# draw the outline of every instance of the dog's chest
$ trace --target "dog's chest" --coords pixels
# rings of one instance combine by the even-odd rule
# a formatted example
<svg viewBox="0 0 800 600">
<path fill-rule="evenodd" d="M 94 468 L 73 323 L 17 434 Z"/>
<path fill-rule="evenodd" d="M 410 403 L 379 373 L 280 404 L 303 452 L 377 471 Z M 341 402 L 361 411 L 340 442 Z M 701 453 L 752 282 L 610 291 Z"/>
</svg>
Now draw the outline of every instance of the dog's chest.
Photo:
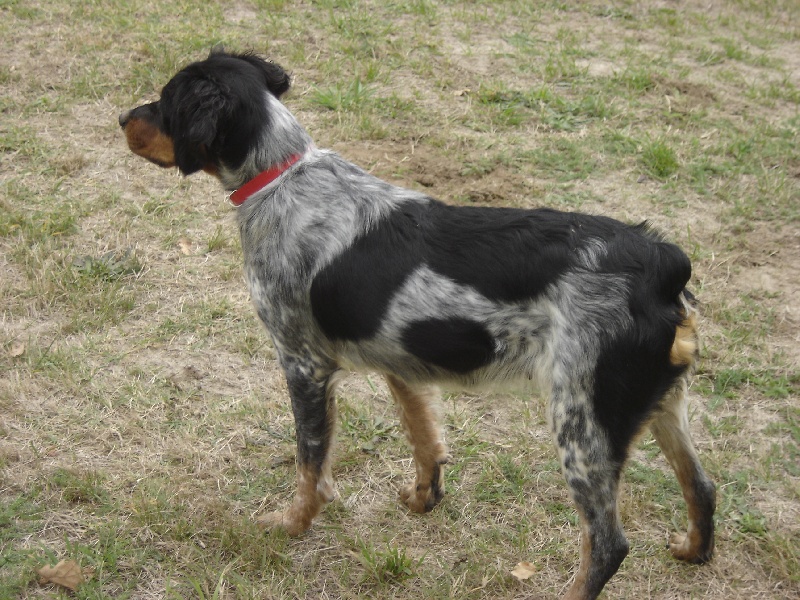
<svg viewBox="0 0 800 600">
<path fill-rule="evenodd" d="M 239 221 L 244 261 L 244 273 L 253 304 L 259 317 L 277 342 L 287 344 L 293 340 L 313 338 L 315 327 L 310 307 L 309 292 L 314 276 L 350 243 L 357 234 L 354 215 L 345 208 L 334 215 L 332 208 L 298 203 L 276 210 L 261 210 Z"/>
</svg>

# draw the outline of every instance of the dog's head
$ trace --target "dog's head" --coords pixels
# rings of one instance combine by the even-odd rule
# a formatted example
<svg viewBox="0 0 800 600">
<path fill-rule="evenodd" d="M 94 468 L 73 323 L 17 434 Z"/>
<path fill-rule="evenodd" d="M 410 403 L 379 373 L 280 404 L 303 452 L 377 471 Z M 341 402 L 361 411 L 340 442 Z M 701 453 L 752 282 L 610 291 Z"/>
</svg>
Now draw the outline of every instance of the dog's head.
<svg viewBox="0 0 800 600">
<path fill-rule="evenodd" d="M 119 117 L 119 122 L 125 133 L 129 147 L 135 153 L 162 167 L 177 167 L 186 175 L 202 170 L 218 176 L 221 164 L 233 170 L 243 163 L 254 143 L 254 139 L 269 120 L 263 94 L 271 92 L 277 99 L 290 88 L 289 75 L 279 66 L 251 54 L 231 54 L 214 49 L 206 60 L 190 64 L 174 76 L 163 89 L 159 100 L 124 112 Z"/>
</svg>

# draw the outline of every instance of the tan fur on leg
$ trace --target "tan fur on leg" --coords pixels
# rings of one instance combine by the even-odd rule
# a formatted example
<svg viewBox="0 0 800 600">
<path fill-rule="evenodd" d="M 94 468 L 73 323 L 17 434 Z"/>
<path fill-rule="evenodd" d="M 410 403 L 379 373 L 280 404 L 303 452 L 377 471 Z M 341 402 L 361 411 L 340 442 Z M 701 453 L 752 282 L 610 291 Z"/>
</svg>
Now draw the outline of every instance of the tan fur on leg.
<svg viewBox="0 0 800 600">
<path fill-rule="evenodd" d="M 702 563 L 711 559 L 714 547 L 714 532 L 713 515 L 715 507 L 715 487 L 706 475 L 701 466 L 690 437 L 687 411 L 686 382 L 682 381 L 665 399 L 662 411 L 650 426 L 656 440 L 674 471 L 681 487 L 688 510 L 688 526 L 686 535 L 674 534 L 670 537 L 669 549 L 676 558 L 695 563 Z"/>
<path fill-rule="evenodd" d="M 312 469 L 306 467 L 298 468 L 296 494 L 291 506 L 287 510 L 272 512 L 257 519 L 258 525 L 264 529 L 283 529 L 291 536 L 298 536 L 310 528 L 312 521 L 326 504 L 333 500 L 334 493 L 330 471 L 330 464 L 325 464 L 320 477 L 316 477 Z"/>
<path fill-rule="evenodd" d="M 431 386 L 412 387 L 394 376 L 387 376 L 388 385 L 399 407 L 401 420 L 412 448 L 416 472 L 416 478 L 414 482 L 403 487 L 400 492 L 401 501 L 412 511 L 420 513 L 429 511 L 442 499 L 444 492 L 444 474 L 442 465 L 449 461 L 446 446 L 444 442 L 438 413 L 439 393 L 438 388 Z"/>
<path fill-rule="evenodd" d="M 584 600 L 586 597 L 586 587 L 591 559 L 591 541 L 586 520 L 579 508 L 578 510 L 580 517 L 581 535 L 580 558 L 579 568 L 574 580 L 563 600 Z"/>
</svg>

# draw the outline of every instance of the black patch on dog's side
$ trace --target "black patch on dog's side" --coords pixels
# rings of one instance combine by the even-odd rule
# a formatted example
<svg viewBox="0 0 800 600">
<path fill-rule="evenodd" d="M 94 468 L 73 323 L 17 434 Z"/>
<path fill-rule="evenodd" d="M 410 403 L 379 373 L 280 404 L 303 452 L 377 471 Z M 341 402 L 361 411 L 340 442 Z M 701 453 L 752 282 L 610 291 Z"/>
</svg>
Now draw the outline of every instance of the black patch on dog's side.
<svg viewBox="0 0 800 600">
<path fill-rule="evenodd" d="M 402 205 L 360 237 L 316 276 L 311 287 L 311 303 L 314 316 L 327 337 L 339 340 L 359 341 L 375 335 L 391 300 L 410 273 L 422 265 L 462 285 L 472 287 L 488 299 L 500 302 L 520 302 L 538 297 L 574 264 L 577 250 L 590 236 L 605 239 L 618 235 L 639 235 L 634 228 L 620 228 L 618 223 L 609 219 L 579 215 L 566 215 L 545 209 L 536 210 L 472 207 L 454 207 L 430 199 L 426 202 L 410 202 Z"/>
<path fill-rule="evenodd" d="M 492 361 L 494 353 L 494 345 L 493 338 L 483 325 L 475 321 L 461 318 L 437 319 L 432 318 L 413 322 L 402 334 L 402 343 L 405 350 L 423 361 L 454 373 L 465 374 L 486 365 Z"/>
<path fill-rule="evenodd" d="M 518 302 L 538 297 L 565 272 L 572 260 L 571 254 L 579 243 L 583 233 L 580 228 L 564 218 L 554 218 L 552 211 L 477 207 L 455 207 L 432 201 L 429 205 L 419 207 L 417 219 L 426 247 L 426 261 L 431 269 L 463 285 L 473 287 L 486 298 L 501 302 Z"/>
<path fill-rule="evenodd" d="M 380 223 L 369 233 L 357 239 L 352 245 L 318 273 L 311 285 L 310 298 L 313 315 L 327 337 L 336 340 L 360 341 L 371 337 L 376 334 L 392 297 L 406 278 L 420 264 L 419 245 L 406 238 L 415 235 L 399 217 Z M 397 248 L 407 248 L 408 252 L 396 252 Z"/>
</svg>

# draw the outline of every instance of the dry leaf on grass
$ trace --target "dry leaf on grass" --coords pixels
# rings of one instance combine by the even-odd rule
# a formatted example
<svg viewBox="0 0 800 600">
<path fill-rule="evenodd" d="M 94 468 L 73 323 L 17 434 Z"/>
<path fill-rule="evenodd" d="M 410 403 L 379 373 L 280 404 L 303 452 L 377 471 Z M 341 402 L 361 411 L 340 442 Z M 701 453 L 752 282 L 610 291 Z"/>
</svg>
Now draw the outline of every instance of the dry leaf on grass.
<svg viewBox="0 0 800 600">
<path fill-rule="evenodd" d="M 535 565 L 526 561 L 524 561 L 517 564 L 515 568 L 510 572 L 514 577 L 520 581 L 526 580 L 532 576 L 536 571 Z"/>
<path fill-rule="evenodd" d="M 21 342 L 16 341 L 12 344 L 9 351 L 9 356 L 13 358 L 19 357 L 23 355 L 25 351 L 25 345 Z"/>
<path fill-rule="evenodd" d="M 73 591 L 77 590 L 78 587 L 94 574 L 94 569 L 90 568 L 82 569 L 74 560 L 62 560 L 54 566 L 45 566 L 38 570 L 39 579 L 39 583 L 43 585 L 51 583 L 61 586 Z"/>
<path fill-rule="evenodd" d="M 192 246 L 192 242 L 186 237 L 181 237 L 178 241 L 179 248 L 183 255 L 190 255 L 193 253 Z"/>
</svg>

